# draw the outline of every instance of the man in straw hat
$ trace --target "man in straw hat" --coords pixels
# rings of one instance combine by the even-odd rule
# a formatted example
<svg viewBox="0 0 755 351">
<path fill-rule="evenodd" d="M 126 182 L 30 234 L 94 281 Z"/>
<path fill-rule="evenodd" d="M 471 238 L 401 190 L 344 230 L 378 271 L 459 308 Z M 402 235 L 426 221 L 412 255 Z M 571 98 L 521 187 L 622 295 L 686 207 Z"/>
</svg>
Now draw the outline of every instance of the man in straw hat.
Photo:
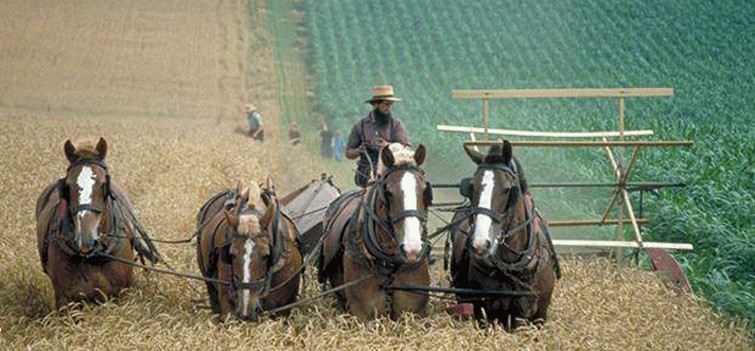
<svg viewBox="0 0 755 351">
<path fill-rule="evenodd" d="M 252 104 L 247 104 L 245 108 L 249 125 L 249 136 L 256 140 L 264 141 L 264 131 L 262 119 L 257 109 L 257 107 Z"/>
<path fill-rule="evenodd" d="M 364 102 L 372 105 L 372 110 L 364 117 L 354 124 L 347 142 L 345 156 L 349 159 L 355 159 L 359 157 L 357 168 L 354 180 L 357 186 L 365 187 L 370 179 L 374 179 L 376 175 L 379 152 L 382 147 L 390 143 L 395 142 L 410 145 L 409 139 L 404 126 L 400 119 L 391 112 L 392 105 L 401 99 L 395 97 L 393 86 L 389 85 L 375 86 L 372 90 L 372 97 Z"/>
</svg>

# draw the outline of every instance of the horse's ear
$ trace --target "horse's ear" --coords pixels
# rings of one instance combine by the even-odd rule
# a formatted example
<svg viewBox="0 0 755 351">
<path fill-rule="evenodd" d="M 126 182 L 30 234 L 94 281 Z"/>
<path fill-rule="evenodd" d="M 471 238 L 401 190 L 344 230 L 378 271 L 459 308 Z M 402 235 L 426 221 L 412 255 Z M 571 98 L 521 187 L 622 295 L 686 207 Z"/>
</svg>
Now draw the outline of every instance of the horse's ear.
<svg viewBox="0 0 755 351">
<path fill-rule="evenodd" d="M 425 159 L 426 155 L 426 149 L 423 144 L 420 144 L 414 154 L 414 159 L 417 165 L 418 166 L 422 165 Z"/>
<path fill-rule="evenodd" d="M 65 155 L 69 162 L 73 163 L 76 159 L 76 157 L 74 153 L 75 152 L 75 148 L 73 144 L 69 138 L 64 144 L 64 151 Z"/>
<path fill-rule="evenodd" d="M 266 208 L 261 220 L 260 219 L 260 224 L 261 228 L 265 228 L 272 222 L 277 211 L 277 202 L 275 201 L 270 201 Z"/>
<path fill-rule="evenodd" d="M 229 211 L 224 209 L 223 211 L 225 218 L 228 222 L 229 223 L 229 227 L 236 228 L 237 228 L 239 223 L 238 218 L 239 217 L 232 215 Z"/>
<path fill-rule="evenodd" d="M 513 156 L 513 153 L 512 146 L 508 140 L 503 140 L 503 146 L 501 152 L 501 154 L 504 160 L 504 162 L 508 164 L 511 160 Z"/>
<path fill-rule="evenodd" d="M 96 150 L 98 151 L 100 160 L 104 160 L 106 156 L 107 152 L 107 143 L 105 139 L 101 137 L 100 138 L 96 146 Z"/>
<path fill-rule="evenodd" d="M 243 206 L 239 206 L 242 204 L 245 203 L 249 204 L 250 189 L 247 188 L 243 190 L 239 199 L 239 205 L 236 210 L 237 214 L 242 211 Z"/>
<path fill-rule="evenodd" d="M 381 160 L 384 166 L 388 168 L 392 167 L 395 163 L 395 159 L 393 154 L 390 149 L 389 145 L 386 145 L 381 149 L 380 154 Z"/>
<path fill-rule="evenodd" d="M 499 139 L 500 144 L 494 144 L 490 149 L 488 153 L 485 157 L 484 161 L 488 163 L 502 163 L 507 164 L 510 162 L 512 155 L 512 149 L 511 145 L 507 140 L 503 140 Z"/>
<path fill-rule="evenodd" d="M 474 163 L 479 165 L 483 160 L 483 155 L 473 146 L 469 146 L 471 145 L 464 144 L 463 146 L 465 151 L 470 158 Z"/>
<path fill-rule="evenodd" d="M 243 191 L 243 185 L 241 181 L 242 180 L 237 180 L 237 182 L 236 186 L 235 191 L 238 197 Z"/>
<path fill-rule="evenodd" d="M 266 177 L 265 186 L 266 192 L 271 194 L 276 195 L 275 188 L 275 187 L 272 176 L 268 174 Z"/>
</svg>

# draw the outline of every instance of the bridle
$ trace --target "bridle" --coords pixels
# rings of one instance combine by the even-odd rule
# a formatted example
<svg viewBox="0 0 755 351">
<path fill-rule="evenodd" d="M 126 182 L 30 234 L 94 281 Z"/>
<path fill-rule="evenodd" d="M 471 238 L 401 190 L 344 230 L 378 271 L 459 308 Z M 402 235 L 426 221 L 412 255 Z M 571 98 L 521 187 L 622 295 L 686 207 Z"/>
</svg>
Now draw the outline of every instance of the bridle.
<svg viewBox="0 0 755 351">
<path fill-rule="evenodd" d="M 248 290 L 261 294 L 260 298 L 267 296 L 271 291 L 271 283 L 275 272 L 274 268 L 282 256 L 283 246 L 283 239 L 280 232 L 280 223 L 282 218 L 282 214 L 277 197 L 272 197 L 276 203 L 276 209 L 270 230 L 272 231 L 272 241 L 270 254 L 266 260 L 265 277 L 252 282 L 240 282 L 236 277 L 231 260 L 229 251 L 230 247 L 234 240 L 241 239 L 249 239 L 253 240 L 262 237 L 268 237 L 269 234 L 264 227 L 262 233 L 251 237 L 249 236 L 240 234 L 236 228 L 233 229 L 219 249 L 221 250 L 221 259 L 231 267 L 231 278 L 230 285 L 236 291 L 241 291 Z M 258 217 L 262 217 L 262 214 L 255 208 L 251 208 L 244 202 L 239 210 L 238 215 L 251 213 Z"/>
<path fill-rule="evenodd" d="M 405 210 L 392 215 L 389 207 L 385 220 L 380 218 L 375 211 L 376 205 L 381 201 L 387 208 L 390 204 L 386 196 L 386 181 L 391 174 L 400 171 L 412 173 L 417 179 L 424 180 L 424 172 L 421 168 L 411 165 L 404 165 L 390 168 L 375 180 L 373 184 L 367 191 L 366 200 L 362 200 L 360 205 L 366 217 L 362 224 L 362 239 L 367 250 L 377 261 L 383 267 L 395 269 L 406 263 L 406 258 L 400 244 L 396 242 L 396 238 L 394 234 L 390 237 L 399 249 L 395 254 L 387 253 L 382 249 L 378 239 L 376 227 L 380 227 L 385 233 L 395 233 L 395 225 L 407 218 L 414 217 L 420 221 L 422 230 L 422 249 L 418 261 L 411 266 L 418 264 L 426 259 L 429 255 L 430 245 L 426 238 L 427 210 Z M 426 205 L 432 200 L 432 189 L 427 182 L 422 198 Z"/>
<path fill-rule="evenodd" d="M 90 211 L 101 215 L 108 208 L 112 208 L 113 196 L 111 192 L 111 180 L 107 165 L 103 160 L 96 158 L 81 158 L 70 163 L 66 171 L 67 175 L 58 181 L 58 190 L 61 202 L 58 215 L 60 226 L 59 232 L 63 235 L 64 246 L 71 250 L 71 253 L 77 255 L 87 258 L 100 255 L 104 253 L 102 249 L 106 248 L 106 245 L 96 246 L 94 250 L 87 254 L 82 254 L 74 243 L 75 239 L 71 234 L 73 233 L 73 218 L 79 213 L 83 211 Z M 104 205 L 90 204 L 79 204 L 72 209 L 68 205 L 71 196 L 70 191 L 64 191 L 66 180 L 70 171 L 75 168 L 84 165 L 91 165 L 99 167 L 105 171 L 105 182 L 103 191 L 104 199 Z M 118 227 L 116 213 L 109 211 L 109 231 L 102 233 L 102 237 L 116 237 L 115 233 Z"/>
<path fill-rule="evenodd" d="M 534 216 L 529 215 L 525 223 L 519 224 L 512 228 L 502 226 L 497 236 L 492 241 L 491 254 L 483 257 L 483 261 L 505 272 L 515 272 L 524 270 L 530 263 L 534 256 L 536 236 L 529 228 Z M 471 219 L 480 214 L 487 216 L 495 223 L 504 224 L 504 220 L 511 217 L 516 205 L 522 196 L 519 177 L 515 169 L 504 164 L 498 163 L 494 164 L 481 164 L 478 168 L 478 172 L 486 170 L 503 172 L 512 177 L 513 183 L 510 189 L 509 198 L 502 214 L 496 210 L 475 206 L 471 206 L 468 216 L 470 218 L 470 232 L 474 232 L 474 223 Z M 524 251 L 520 251 L 508 245 L 506 240 L 510 237 L 520 232 L 523 228 L 529 233 L 527 247 Z M 500 243 L 507 250 L 517 255 L 519 259 L 512 263 L 503 261 L 497 253 Z M 471 236 L 468 236 L 466 243 L 468 251 L 471 246 Z"/>
<path fill-rule="evenodd" d="M 94 165 L 102 168 L 105 172 L 105 186 L 103 190 L 106 205 L 112 197 L 110 191 L 110 175 L 106 163 L 102 160 L 94 158 L 82 158 L 70 163 L 67 169 L 67 173 L 71 171 L 73 168 L 84 165 Z M 88 210 L 99 214 L 103 212 L 104 208 L 101 206 L 93 204 L 78 204 L 72 211 L 73 215 L 77 214 L 82 211 Z"/>
</svg>

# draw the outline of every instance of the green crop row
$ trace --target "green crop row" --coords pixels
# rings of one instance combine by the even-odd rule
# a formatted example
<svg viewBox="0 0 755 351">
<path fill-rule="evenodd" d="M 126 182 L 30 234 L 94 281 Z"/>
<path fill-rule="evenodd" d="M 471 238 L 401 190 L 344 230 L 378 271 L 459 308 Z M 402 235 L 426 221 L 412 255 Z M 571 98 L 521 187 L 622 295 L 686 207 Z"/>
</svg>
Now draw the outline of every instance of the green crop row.
<svg viewBox="0 0 755 351">
<path fill-rule="evenodd" d="M 482 1 L 466 2 L 446 0 L 372 1 L 307 0 L 305 20 L 310 38 L 308 63 L 315 76 L 318 111 L 337 127 L 346 130 L 369 109 L 363 102 L 373 85 L 393 84 L 404 101 L 394 107 L 407 125 L 413 142 L 429 146 L 428 176 L 434 181 L 452 181 L 468 175 L 474 169 L 459 146 L 468 136 L 436 132 L 436 124 L 481 125 L 481 102 L 451 99 L 452 89 L 674 87 L 674 98 L 627 99 L 627 129 L 653 129 L 658 140 L 695 140 L 693 148 L 643 150 L 632 179 L 639 181 L 686 181 L 685 189 L 662 190 L 645 198 L 644 208 L 652 223 L 644 229 L 648 240 L 693 243 L 695 251 L 677 254 L 695 289 L 704 294 L 715 307 L 755 322 L 755 277 L 754 200 L 755 110 L 755 42 L 755 2 L 743 0 L 713 1 L 693 0 L 649 1 Z M 492 101 L 491 127 L 551 131 L 616 130 L 616 101 L 588 100 Z M 610 181 L 610 169 L 601 150 L 550 150 L 520 149 L 516 151 L 533 181 Z M 574 193 L 557 190 L 536 193 L 540 205 L 552 213 L 593 217 L 602 212 L 608 194 L 597 191 Z"/>
</svg>

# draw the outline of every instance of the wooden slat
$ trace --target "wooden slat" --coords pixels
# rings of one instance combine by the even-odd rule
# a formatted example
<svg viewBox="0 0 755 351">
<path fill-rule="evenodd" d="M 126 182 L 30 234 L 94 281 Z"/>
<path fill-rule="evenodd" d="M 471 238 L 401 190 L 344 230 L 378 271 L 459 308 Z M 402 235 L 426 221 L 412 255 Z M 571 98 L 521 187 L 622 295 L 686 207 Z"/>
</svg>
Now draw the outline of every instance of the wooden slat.
<svg viewBox="0 0 755 351">
<path fill-rule="evenodd" d="M 568 138 L 582 138 L 619 137 L 620 131 L 607 131 L 585 132 L 552 132 L 530 131 L 517 130 L 499 129 L 488 129 L 488 134 L 512 136 L 537 137 Z M 437 130 L 440 131 L 466 133 L 485 133 L 485 128 L 457 126 L 448 125 L 437 125 Z M 633 130 L 623 132 L 623 136 L 649 136 L 654 134 L 654 130 Z"/>
<path fill-rule="evenodd" d="M 619 223 L 619 221 L 614 219 L 608 219 L 603 222 L 599 220 L 560 220 L 548 221 L 548 227 L 560 227 L 583 226 L 592 226 L 611 225 L 615 225 Z M 646 224 L 650 221 L 644 218 L 637 219 L 638 224 Z M 630 223 L 630 220 L 623 220 L 622 223 Z"/>
<path fill-rule="evenodd" d="M 614 146 L 625 147 L 640 146 L 645 147 L 650 146 L 654 146 L 658 147 L 663 146 L 690 146 L 694 143 L 691 141 L 510 141 L 512 146 L 531 147 L 597 147 Z M 464 145 L 489 146 L 500 144 L 501 141 L 489 140 L 487 141 L 465 141 Z"/>
<path fill-rule="evenodd" d="M 640 244 L 635 241 L 610 241 L 588 240 L 562 240 L 554 239 L 552 243 L 556 246 L 566 246 L 589 247 L 599 247 L 622 248 L 639 248 Z M 648 248 L 677 249 L 682 250 L 693 250 L 693 245 L 688 243 L 674 243 L 652 242 L 643 242 L 641 247 Z"/>
<path fill-rule="evenodd" d="M 674 91 L 673 88 L 608 88 L 604 89 L 598 88 L 589 88 L 585 89 L 532 89 L 470 90 L 452 90 L 452 98 L 457 99 L 503 99 L 526 98 L 613 98 L 636 97 L 662 97 L 673 96 Z"/>
</svg>

